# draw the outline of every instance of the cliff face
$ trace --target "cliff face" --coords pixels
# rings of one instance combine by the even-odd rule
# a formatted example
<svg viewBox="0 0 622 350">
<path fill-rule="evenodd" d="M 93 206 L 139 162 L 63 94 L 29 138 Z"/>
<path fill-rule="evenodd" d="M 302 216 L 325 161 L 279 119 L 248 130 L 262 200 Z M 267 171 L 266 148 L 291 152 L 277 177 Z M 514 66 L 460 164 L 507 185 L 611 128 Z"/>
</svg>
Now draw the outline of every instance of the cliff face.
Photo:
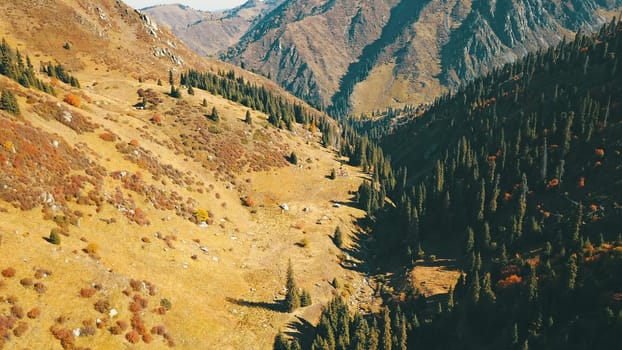
<svg viewBox="0 0 622 350">
<path fill-rule="evenodd" d="M 328 105 L 331 97 L 339 91 L 341 78 L 352 64 L 361 56 L 366 46 L 378 39 L 389 17 L 391 8 L 396 5 L 398 1 L 374 1 L 373 7 L 368 1 L 342 1 L 292 0 L 284 3 L 260 21 L 243 36 L 238 44 L 227 51 L 225 59 L 259 71 L 277 81 L 297 95 L 317 104 Z"/>
<path fill-rule="evenodd" d="M 449 0 L 399 1 L 362 0 L 356 1 L 334 0 L 288 0 L 258 20 L 222 58 L 269 76 L 293 93 L 315 104 L 331 108 L 336 113 L 369 111 L 376 108 L 428 102 L 444 91 L 532 51 L 552 45 L 580 30 L 591 31 L 611 18 L 612 12 L 622 5 L 622 0 L 496 0 L 474 1 Z"/>
</svg>

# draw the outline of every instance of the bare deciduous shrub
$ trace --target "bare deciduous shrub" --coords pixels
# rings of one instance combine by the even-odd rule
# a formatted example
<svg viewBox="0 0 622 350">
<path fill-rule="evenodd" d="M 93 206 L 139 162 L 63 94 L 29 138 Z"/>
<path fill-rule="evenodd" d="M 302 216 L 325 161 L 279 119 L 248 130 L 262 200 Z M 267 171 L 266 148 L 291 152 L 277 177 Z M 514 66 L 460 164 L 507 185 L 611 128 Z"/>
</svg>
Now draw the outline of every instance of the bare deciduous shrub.
<svg viewBox="0 0 622 350">
<path fill-rule="evenodd" d="M 22 308 L 18 305 L 13 305 L 10 311 L 12 316 L 17 317 L 15 318 L 22 319 L 24 316 L 24 312 Z"/>
<path fill-rule="evenodd" d="M 34 284 L 34 288 L 36 292 L 40 294 L 44 294 L 47 290 L 47 288 L 43 283 L 39 282 L 38 282 Z"/>
<path fill-rule="evenodd" d="M 111 334 L 116 335 L 118 335 L 122 333 L 122 332 L 121 328 L 117 325 L 116 325 L 108 328 L 108 330 Z"/>
<path fill-rule="evenodd" d="M 34 276 L 36 279 L 40 279 L 44 277 L 51 276 L 52 274 L 52 272 L 46 269 L 37 269 L 34 275 Z"/>
<path fill-rule="evenodd" d="M 95 310 L 101 313 L 107 313 L 110 309 L 110 305 L 108 301 L 106 300 L 100 300 L 95 303 L 94 302 L 94 306 Z"/>
<path fill-rule="evenodd" d="M 20 284 L 26 288 L 32 286 L 34 282 L 33 281 L 31 278 L 24 278 L 20 280 Z"/>
<path fill-rule="evenodd" d="M 14 330 L 13 332 L 16 337 L 21 337 L 27 331 L 29 327 L 27 323 L 22 321 L 20 322 L 19 322 L 17 326 Z"/>
</svg>

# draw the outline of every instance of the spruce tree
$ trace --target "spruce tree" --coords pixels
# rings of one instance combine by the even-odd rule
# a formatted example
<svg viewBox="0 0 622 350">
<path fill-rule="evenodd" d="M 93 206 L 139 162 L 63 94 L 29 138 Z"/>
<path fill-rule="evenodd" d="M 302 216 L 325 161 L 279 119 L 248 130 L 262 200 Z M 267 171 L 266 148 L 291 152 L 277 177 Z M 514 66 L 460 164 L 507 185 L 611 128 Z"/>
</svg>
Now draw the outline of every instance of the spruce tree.
<svg viewBox="0 0 622 350">
<path fill-rule="evenodd" d="M 221 119 L 220 118 L 218 112 L 215 106 L 212 109 L 211 116 L 212 120 L 213 120 L 217 122 Z"/>
<path fill-rule="evenodd" d="M 246 112 L 245 119 L 246 120 L 244 120 L 246 124 L 251 125 L 252 123 L 252 119 L 251 115 L 250 110 L 247 110 Z"/>
<path fill-rule="evenodd" d="M 575 255 L 571 255 L 566 266 L 566 287 L 570 290 L 574 290 L 576 285 L 576 281 L 578 272 L 578 268 Z"/>
<path fill-rule="evenodd" d="M 170 92 L 171 93 L 169 93 L 171 97 L 179 99 L 180 97 L 181 99 L 181 94 L 180 90 L 173 85 L 171 85 Z"/>
<path fill-rule="evenodd" d="M 273 349 L 276 350 L 290 350 L 289 344 L 287 338 L 284 333 L 280 332 L 279 332 L 276 337 L 274 342 Z"/>
<path fill-rule="evenodd" d="M 470 276 L 469 289 L 469 298 L 470 302 L 474 305 L 478 304 L 480 296 L 480 288 L 479 273 L 476 269 L 473 274 L 475 275 Z"/>
<path fill-rule="evenodd" d="M 342 232 L 340 228 L 340 226 L 337 226 L 334 233 L 333 240 L 335 244 L 338 248 L 342 248 L 343 246 L 343 237 Z"/>
<path fill-rule="evenodd" d="M 293 268 L 290 258 L 288 262 L 286 285 L 287 293 L 286 292 L 285 305 L 286 311 L 291 312 L 300 307 L 300 297 L 297 286 L 295 282 Z"/>
<path fill-rule="evenodd" d="M 475 245 L 474 232 L 472 228 L 471 227 L 467 227 L 465 247 L 465 253 L 468 254 L 473 252 L 474 246 Z"/>
<path fill-rule="evenodd" d="M 577 208 L 574 219 L 573 225 L 571 229 L 571 233 L 570 240 L 575 246 L 575 248 L 578 247 L 578 244 L 581 233 L 581 227 L 583 219 L 583 204 L 579 201 Z"/>
<path fill-rule="evenodd" d="M 354 329 L 353 336 L 351 337 L 350 350 L 366 350 L 367 340 L 370 332 L 368 324 L 366 320 L 358 313 L 357 313 L 354 320 L 353 324 Z"/>
<path fill-rule="evenodd" d="M 295 152 L 293 151 L 292 151 L 289 157 L 289 160 L 293 165 L 297 165 L 298 163 L 298 158 Z"/>
<path fill-rule="evenodd" d="M 519 338 L 518 330 L 518 326 L 517 323 L 514 323 L 511 329 L 510 337 L 510 341 L 512 345 L 514 345 L 518 344 Z"/>
<path fill-rule="evenodd" d="M 380 350 L 392 350 L 392 338 L 391 321 L 390 317 L 389 308 L 385 307 L 383 311 L 383 315 L 382 330 L 380 334 Z"/>
<path fill-rule="evenodd" d="M 484 278 L 482 282 L 481 290 L 481 294 L 480 296 L 481 300 L 489 304 L 490 304 L 494 303 L 496 299 L 496 295 L 492 289 L 491 275 L 488 271 L 484 276 Z"/>
<path fill-rule="evenodd" d="M 15 115 L 19 115 L 20 111 L 18 103 L 12 92 L 9 90 L 3 89 L 0 98 L 0 109 L 5 110 L 10 113 Z"/>
<path fill-rule="evenodd" d="M 312 303 L 312 299 L 309 291 L 305 289 L 306 290 L 303 290 L 301 295 L 300 296 L 300 306 L 302 307 L 306 307 L 311 305 Z"/>
<path fill-rule="evenodd" d="M 536 271 L 535 267 L 532 267 L 530 271 L 528 289 L 528 298 L 529 302 L 533 302 L 537 301 L 538 297 L 538 283 Z"/>
</svg>

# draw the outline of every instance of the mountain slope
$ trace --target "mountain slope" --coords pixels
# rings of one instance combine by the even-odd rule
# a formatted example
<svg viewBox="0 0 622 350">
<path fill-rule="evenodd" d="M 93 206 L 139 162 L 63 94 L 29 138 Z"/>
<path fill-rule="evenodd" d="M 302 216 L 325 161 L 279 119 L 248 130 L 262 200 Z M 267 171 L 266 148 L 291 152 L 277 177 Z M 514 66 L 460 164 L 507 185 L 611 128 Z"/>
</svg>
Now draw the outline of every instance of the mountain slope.
<svg viewBox="0 0 622 350">
<path fill-rule="evenodd" d="M 255 24 L 241 40 L 223 56 L 227 60 L 257 70 L 271 77 L 296 95 L 321 106 L 331 106 L 335 113 L 370 111 L 377 108 L 429 102 L 448 89 L 455 89 L 459 83 L 489 72 L 492 68 L 514 60 L 533 50 L 556 44 L 566 35 L 579 29 L 592 30 L 607 20 L 602 11 L 613 10 L 622 5 L 621 1 L 580 1 L 562 2 L 554 0 L 536 1 L 445 1 L 433 0 L 414 3 L 405 1 L 331 1 L 293 0 L 285 3 Z"/>
<path fill-rule="evenodd" d="M 174 34 L 181 39 L 191 48 L 202 55 L 214 56 L 236 43 L 246 32 L 256 20 L 279 5 L 283 0 L 270 0 L 266 1 L 256 0 L 250 0 L 236 8 L 220 12 L 209 12 L 199 11 L 183 5 L 162 5 L 145 8 L 141 10 L 150 16 L 158 23 L 169 26 Z"/>
<path fill-rule="evenodd" d="M 316 327 L 291 338 L 284 334 L 277 336 L 275 350 L 294 343 L 303 349 L 379 348 L 416 349 L 619 349 L 622 317 L 622 280 L 618 277 L 622 262 L 622 235 L 619 228 L 622 223 L 622 143 L 619 136 L 622 131 L 622 72 L 619 68 L 622 39 L 622 21 L 611 21 L 591 36 L 577 35 L 575 40 L 538 52 L 461 87 L 456 93 L 439 98 L 425 113 L 400 116 L 407 125 L 383 135 L 383 148 L 393 159 L 397 181 L 375 176 L 358 191 L 359 204 L 368 209 L 369 219 L 375 224 L 372 238 L 361 235 L 359 249 L 352 253 L 364 257 L 364 263 L 376 271 L 384 271 L 383 299 L 386 307 L 378 313 L 350 313 L 347 303 L 337 297 L 325 308 Z M 429 281 L 419 279 L 424 269 L 458 270 L 458 279 L 448 282 L 448 293 L 429 295 Z"/>
<path fill-rule="evenodd" d="M 362 283 L 364 275 L 343 268 L 331 237 L 337 225 L 341 226 L 344 245 L 349 245 L 355 221 L 363 212 L 346 204 L 337 209 L 330 200 L 348 204 L 360 180 L 358 170 L 341 163 L 337 155 L 322 146 L 320 130 L 326 131 L 334 123 L 265 79 L 225 64 L 199 58 L 163 28 L 156 29 L 146 18 L 118 1 L 59 0 L 43 2 L 2 1 L 0 27 L 5 39 L 0 46 L 0 320 L 0 348 L 149 348 L 228 349 L 269 348 L 281 326 L 300 317 L 314 323 L 323 303 L 331 297 L 334 289 L 328 282 L 337 276 L 348 280 L 357 296 L 371 307 L 374 302 L 371 286 Z M 287 261 L 290 257 L 300 287 L 311 293 L 312 305 L 289 313 L 282 308 Z M 203 72 L 218 89 L 211 93 L 198 88 L 180 87 L 180 81 L 191 69 Z M 265 111 L 275 107 L 276 120 L 290 120 L 290 129 L 273 128 Z M 293 113 L 310 124 L 291 123 Z M 340 169 L 339 177 L 327 178 L 332 169 Z M 168 86 L 169 71 L 174 85 Z"/>
</svg>

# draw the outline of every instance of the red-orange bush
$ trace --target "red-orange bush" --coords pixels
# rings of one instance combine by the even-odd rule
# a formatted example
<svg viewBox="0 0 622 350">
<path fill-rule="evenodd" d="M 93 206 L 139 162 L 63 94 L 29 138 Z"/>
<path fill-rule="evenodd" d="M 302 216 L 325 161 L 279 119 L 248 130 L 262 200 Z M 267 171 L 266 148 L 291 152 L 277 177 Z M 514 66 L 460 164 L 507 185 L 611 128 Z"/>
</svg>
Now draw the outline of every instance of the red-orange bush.
<svg viewBox="0 0 622 350">
<path fill-rule="evenodd" d="M 124 320 L 119 320 L 116 322 L 118 327 L 123 331 L 127 330 L 129 326 L 129 324 Z"/>
<path fill-rule="evenodd" d="M 142 336 L 143 343 L 144 342 L 148 344 L 152 341 L 153 338 L 151 334 L 147 333 Z"/>
<path fill-rule="evenodd" d="M 135 344 L 139 342 L 141 338 L 141 337 L 138 333 L 134 331 L 131 331 L 126 334 L 126 338 L 130 343 Z"/>
<path fill-rule="evenodd" d="M 595 151 L 595 155 L 599 157 L 603 157 L 605 153 L 605 149 L 603 148 L 596 148 Z"/>
<path fill-rule="evenodd" d="M 243 203 L 245 206 L 249 207 L 253 207 L 255 203 L 254 202 L 251 197 L 248 197 L 248 196 L 244 198 Z"/>
<path fill-rule="evenodd" d="M 100 139 L 104 140 L 105 141 L 112 142 L 116 141 L 116 136 L 110 132 L 105 132 L 99 135 Z"/>
<path fill-rule="evenodd" d="M 81 103 L 80 97 L 76 95 L 70 93 L 66 95 L 65 96 L 63 100 L 66 103 L 76 107 L 79 107 Z"/>
<path fill-rule="evenodd" d="M 138 312 L 142 310 L 142 308 L 140 304 L 136 302 L 131 302 L 129 305 L 129 310 L 133 313 L 134 313 Z"/>
<path fill-rule="evenodd" d="M 504 279 L 500 280 L 496 283 L 499 288 L 508 288 L 508 287 L 522 283 L 522 277 L 519 276 L 515 274 L 511 274 L 513 275 L 510 275 Z"/>
<path fill-rule="evenodd" d="M 578 183 L 578 187 L 581 188 L 585 187 L 585 177 L 581 176 Z"/>
<path fill-rule="evenodd" d="M 559 180 L 557 178 L 553 178 L 555 179 L 550 180 L 547 185 L 547 188 L 550 188 L 555 187 L 559 185 Z"/>
<path fill-rule="evenodd" d="M 159 326 L 154 326 L 150 331 L 151 335 L 152 334 L 162 335 L 166 333 L 166 329 L 164 325 L 157 325 Z"/>
<path fill-rule="evenodd" d="M 39 317 L 41 313 L 41 312 L 40 308 L 36 307 L 32 309 L 27 313 L 27 317 L 31 319 L 35 319 Z"/>
<path fill-rule="evenodd" d="M 10 278 L 14 277 L 16 273 L 16 271 L 13 267 L 9 267 L 5 269 L 1 271 L 1 273 L 3 277 Z"/>
<path fill-rule="evenodd" d="M 142 335 L 147 333 L 147 329 L 145 325 L 144 320 L 137 314 L 133 314 L 131 321 L 131 325 L 133 330 Z"/>
<path fill-rule="evenodd" d="M 93 296 L 96 292 L 96 291 L 94 288 L 90 287 L 86 288 L 82 288 L 80 291 L 80 296 L 84 298 L 89 298 Z"/>
</svg>

